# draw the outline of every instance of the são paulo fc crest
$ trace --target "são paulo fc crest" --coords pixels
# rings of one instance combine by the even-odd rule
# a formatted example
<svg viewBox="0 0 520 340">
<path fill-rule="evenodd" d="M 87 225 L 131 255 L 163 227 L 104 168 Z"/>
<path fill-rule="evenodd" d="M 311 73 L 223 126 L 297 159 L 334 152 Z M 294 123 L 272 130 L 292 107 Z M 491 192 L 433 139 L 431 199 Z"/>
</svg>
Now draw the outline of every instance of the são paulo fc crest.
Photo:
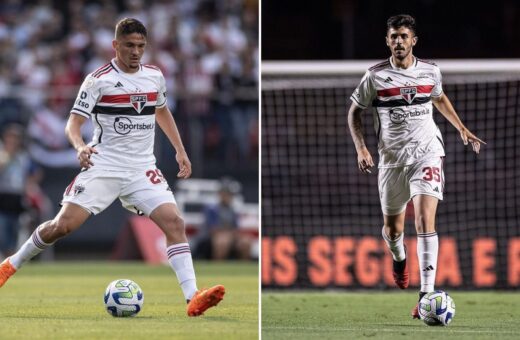
<svg viewBox="0 0 520 340">
<path fill-rule="evenodd" d="M 147 101 L 147 95 L 145 94 L 141 95 L 130 95 L 130 102 L 134 108 L 138 113 L 142 113 L 141 112 L 145 106 L 145 105 Z"/>
<path fill-rule="evenodd" d="M 403 87 L 405 88 L 400 88 L 400 93 L 404 100 L 409 104 L 411 104 L 413 101 L 417 93 L 417 88 L 415 87 Z"/>
</svg>

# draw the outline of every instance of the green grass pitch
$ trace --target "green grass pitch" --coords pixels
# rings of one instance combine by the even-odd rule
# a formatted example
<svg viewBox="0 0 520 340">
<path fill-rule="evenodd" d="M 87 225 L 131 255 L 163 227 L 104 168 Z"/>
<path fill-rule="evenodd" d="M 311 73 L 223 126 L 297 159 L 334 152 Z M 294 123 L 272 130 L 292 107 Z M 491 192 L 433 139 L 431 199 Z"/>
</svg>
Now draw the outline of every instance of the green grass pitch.
<svg viewBox="0 0 520 340">
<path fill-rule="evenodd" d="M 135 262 L 63 262 L 50 264 L 31 263 L 26 265 L 0 289 L 0 339 L 191 339 L 258 339 L 258 267 L 256 263 L 228 262 L 195 262 L 199 289 L 222 283 L 226 288 L 225 298 L 218 306 L 207 311 L 203 317 L 189 318 L 186 314 L 186 304 L 174 273 L 168 266 L 150 266 Z M 144 293 L 144 305 L 140 313 L 134 318 L 114 318 L 104 310 L 103 296 L 105 289 L 110 282 L 121 278 L 131 279 L 139 284 Z"/>
<path fill-rule="evenodd" d="M 417 299 L 417 294 L 409 292 L 289 292 L 264 292 L 262 294 L 262 339 L 315 339 L 410 339 L 520 339 L 520 293 L 504 292 L 471 292 L 453 291 L 449 292 L 456 304 L 456 314 L 451 324 L 447 327 L 431 327 L 418 320 L 412 320 L 409 313 Z"/>
</svg>

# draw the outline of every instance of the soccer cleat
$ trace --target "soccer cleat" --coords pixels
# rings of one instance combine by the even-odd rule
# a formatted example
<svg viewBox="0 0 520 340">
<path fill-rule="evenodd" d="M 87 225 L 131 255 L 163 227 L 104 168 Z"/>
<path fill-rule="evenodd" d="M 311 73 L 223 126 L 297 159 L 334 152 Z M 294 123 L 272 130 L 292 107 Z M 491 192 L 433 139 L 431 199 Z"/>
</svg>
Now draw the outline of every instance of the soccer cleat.
<svg viewBox="0 0 520 340">
<path fill-rule="evenodd" d="M 427 294 L 424 292 L 419 292 L 419 301 L 414 307 L 411 311 L 411 315 L 413 319 L 420 319 L 419 311 L 419 303 L 423 296 Z"/>
<path fill-rule="evenodd" d="M 417 303 L 411 311 L 411 315 L 413 319 L 420 319 L 419 312 L 418 313 L 419 303 L 418 305 Z"/>
<path fill-rule="evenodd" d="M 16 271 L 16 269 L 10 264 L 9 259 L 5 259 L 0 265 L 0 287 L 2 287 L 5 283 Z"/>
<path fill-rule="evenodd" d="M 187 313 L 190 317 L 202 315 L 206 310 L 212 307 L 217 305 L 223 298 L 225 293 L 225 287 L 221 285 L 218 285 L 211 288 L 207 289 L 198 290 L 191 299 L 188 303 L 187 309 Z"/>
<path fill-rule="evenodd" d="M 404 289 L 408 288 L 409 282 L 409 273 L 408 271 L 406 258 L 402 261 L 397 261 L 393 260 L 393 277 L 396 284 L 399 288 Z M 406 252 L 406 247 L 405 249 L 405 254 Z"/>
</svg>

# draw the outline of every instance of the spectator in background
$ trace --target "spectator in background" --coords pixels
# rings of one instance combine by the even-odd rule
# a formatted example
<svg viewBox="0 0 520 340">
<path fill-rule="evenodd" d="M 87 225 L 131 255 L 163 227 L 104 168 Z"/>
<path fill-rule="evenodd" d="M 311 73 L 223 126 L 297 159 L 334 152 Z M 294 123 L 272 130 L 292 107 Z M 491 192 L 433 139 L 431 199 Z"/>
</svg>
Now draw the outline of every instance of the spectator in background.
<svg viewBox="0 0 520 340">
<path fill-rule="evenodd" d="M 209 239 L 209 244 L 211 248 L 211 257 L 215 260 L 225 260 L 231 258 L 250 259 L 251 240 L 248 235 L 241 233 L 239 229 L 238 219 L 238 215 L 232 204 L 234 195 L 230 187 L 224 181 L 219 193 L 219 201 L 216 205 L 208 207 L 205 212 L 205 222 L 206 234 Z"/>
<path fill-rule="evenodd" d="M 25 211 L 24 198 L 27 190 L 34 178 L 33 177 L 36 173 L 34 166 L 23 146 L 23 128 L 17 124 L 9 124 L 3 130 L 1 135 L 0 150 L 0 251 L 2 256 L 10 255 L 15 249 L 17 245 L 17 237 L 20 225 L 19 220 L 21 214 Z"/>
</svg>

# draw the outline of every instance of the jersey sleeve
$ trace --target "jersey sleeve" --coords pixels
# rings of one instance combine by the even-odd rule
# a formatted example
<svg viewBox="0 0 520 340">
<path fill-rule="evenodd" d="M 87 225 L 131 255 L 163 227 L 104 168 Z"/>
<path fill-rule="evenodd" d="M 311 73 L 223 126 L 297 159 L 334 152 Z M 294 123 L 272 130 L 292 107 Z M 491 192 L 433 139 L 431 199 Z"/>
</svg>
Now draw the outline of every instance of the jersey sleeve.
<svg viewBox="0 0 520 340">
<path fill-rule="evenodd" d="M 159 78 L 159 88 L 157 98 L 156 108 L 160 108 L 165 106 L 166 104 L 167 99 L 166 98 L 166 84 L 164 76 L 161 74 Z"/>
<path fill-rule="evenodd" d="M 442 85 L 442 76 L 439 68 L 437 67 L 435 67 L 434 72 L 434 80 L 435 84 L 432 90 L 431 95 L 432 97 L 437 98 L 441 96 L 443 92 Z"/>
<path fill-rule="evenodd" d="M 350 98 L 356 106 L 364 109 L 368 107 L 375 97 L 376 92 L 374 84 L 372 78 L 371 72 L 367 71 L 362 79 L 360 83 L 353 93 Z"/>
<path fill-rule="evenodd" d="M 100 94 L 99 84 L 100 80 L 91 76 L 93 75 L 88 75 L 81 86 L 76 99 L 72 108 L 70 112 L 76 114 L 89 118 L 93 109 L 98 101 Z"/>
</svg>

